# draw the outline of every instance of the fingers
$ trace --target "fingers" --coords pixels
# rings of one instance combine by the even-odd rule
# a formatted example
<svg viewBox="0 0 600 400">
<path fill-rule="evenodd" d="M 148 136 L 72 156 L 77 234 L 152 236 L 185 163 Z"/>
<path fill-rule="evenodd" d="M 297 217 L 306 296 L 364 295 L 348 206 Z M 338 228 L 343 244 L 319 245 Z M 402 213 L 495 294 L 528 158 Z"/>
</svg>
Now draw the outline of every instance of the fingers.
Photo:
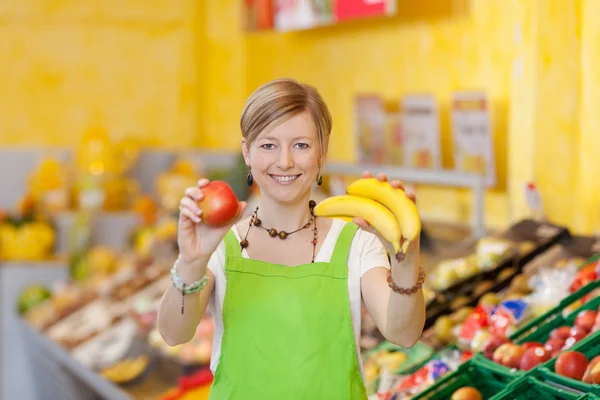
<svg viewBox="0 0 600 400">
<path fill-rule="evenodd" d="M 194 200 L 193 200 L 188 197 L 183 197 L 180 203 L 180 211 L 181 215 L 185 216 L 198 224 L 201 220 L 201 216 L 202 212 Z"/>
<path fill-rule="evenodd" d="M 359 226 L 362 229 L 369 232 L 374 232 L 374 230 L 369 223 L 364 220 L 364 219 L 356 217 L 355 216 L 352 220 L 352 222 Z"/>
<path fill-rule="evenodd" d="M 372 178 L 372 174 L 368 171 L 364 171 L 363 173 L 363 177 L 366 178 Z"/>
<path fill-rule="evenodd" d="M 203 178 L 198 181 L 197 186 L 199 188 L 205 187 L 209 182 L 209 180 L 205 178 Z"/>
<path fill-rule="evenodd" d="M 390 182 L 391 186 L 394 188 L 400 189 L 404 191 L 405 189 L 405 187 L 401 181 L 398 180 L 394 180 Z"/>
<path fill-rule="evenodd" d="M 190 199 L 197 202 L 203 199 L 203 194 L 201 190 L 197 187 L 190 187 L 185 190 L 185 196 Z"/>
</svg>

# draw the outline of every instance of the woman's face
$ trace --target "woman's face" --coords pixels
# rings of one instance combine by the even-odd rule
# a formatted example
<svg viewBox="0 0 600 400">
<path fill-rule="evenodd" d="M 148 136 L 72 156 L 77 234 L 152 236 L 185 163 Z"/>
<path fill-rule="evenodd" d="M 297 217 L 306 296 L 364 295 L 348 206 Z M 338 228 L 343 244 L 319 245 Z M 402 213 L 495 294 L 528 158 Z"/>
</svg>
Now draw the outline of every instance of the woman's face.
<svg viewBox="0 0 600 400">
<path fill-rule="evenodd" d="M 269 131 L 262 132 L 247 150 L 245 144 L 243 144 L 244 157 L 261 192 L 261 196 L 268 196 L 276 201 L 288 204 L 303 200 L 309 192 L 319 173 L 320 153 L 316 127 L 309 113 L 303 112 L 290 118 L 273 129 Z"/>
</svg>

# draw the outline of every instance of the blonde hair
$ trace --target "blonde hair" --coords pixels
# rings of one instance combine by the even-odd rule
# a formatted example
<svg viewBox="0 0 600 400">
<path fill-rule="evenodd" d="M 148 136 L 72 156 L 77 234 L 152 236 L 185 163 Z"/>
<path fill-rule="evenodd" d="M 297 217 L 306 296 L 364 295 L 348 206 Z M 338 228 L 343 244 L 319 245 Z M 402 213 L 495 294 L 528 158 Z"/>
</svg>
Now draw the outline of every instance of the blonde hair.
<svg viewBox="0 0 600 400">
<path fill-rule="evenodd" d="M 261 86 L 252 93 L 248 99 L 241 114 L 240 124 L 242 135 L 246 141 L 246 146 L 249 147 L 263 131 L 272 129 L 288 119 L 304 111 L 308 111 L 312 117 L 317 130 L 317 136 L 320 149 L 321 162 L 324 162 L 327 153 L 330 134 L 332 127 L 332 119 L 326 104 L 316 89 L 309 85 L 297 82 L 296 80 L 284 78 L 274 80 Z"/>
</svg>

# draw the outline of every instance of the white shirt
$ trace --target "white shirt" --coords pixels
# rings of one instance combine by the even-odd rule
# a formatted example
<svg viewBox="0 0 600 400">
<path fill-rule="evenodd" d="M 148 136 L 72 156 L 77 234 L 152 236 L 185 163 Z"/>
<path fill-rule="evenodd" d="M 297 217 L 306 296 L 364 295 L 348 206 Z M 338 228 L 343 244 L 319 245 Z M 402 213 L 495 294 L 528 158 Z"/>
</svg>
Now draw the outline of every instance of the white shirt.
<svg viewBox="0 0 600 400">
<path fill-rule="evenodd" d="M 360 279 L 366 272 L 375 267 L 390 267 L 386 251 L 377 236 L 359 228 L 354 236 L 351 246 L 348 259 L 348 285 L 352 322 L 359 367 L 364 380 L 364 371 L 359 344 L 361 328 L 361 292 Z M 215 373 L 220 357 L 223 328 L 222 310 L 226 287 L 226 277 L 224 269 L 225 259 L 225 245 L 223 241 L 210 258 L 208 266 L 215 276 L 215 286 L 209 302 L 209 309 L 214 319 L 214 336 L 210 369 Z M 314 262 L 329 262 L 339 235 L 346 222 L 340 219 L 334 219 L 327 235 L 316 257 Z M 237 239 L 242 240 L 234 224 L 232 229 Z M 249 258 L 245 248 L 242 252 L 242 257 Z"/>
</svg>

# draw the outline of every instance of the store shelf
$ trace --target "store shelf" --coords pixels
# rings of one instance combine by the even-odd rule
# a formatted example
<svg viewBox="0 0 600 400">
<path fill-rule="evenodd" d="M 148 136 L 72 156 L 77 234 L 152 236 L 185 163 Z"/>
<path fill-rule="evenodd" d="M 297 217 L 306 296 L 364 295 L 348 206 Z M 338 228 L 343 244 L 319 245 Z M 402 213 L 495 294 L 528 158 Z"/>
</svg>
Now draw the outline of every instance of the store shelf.
<svg viewBox="0 0 600 400">
<path fill-rule="evenodd" d="M 485 188 L 484 177 L 474 174 L 463 173 L 459 171 L 443 170 L 412 169 L 389 165 L 336 163 L 327 163 L 325 172 L 331 174 L 351 176 L 362 176 L 365 170 L 375 174 L 382 172 L 386 173 L 389 178 L 412 183 L 459 188 L 470 188 L 473 192 L 473 211 L 472 220 L 473 236 L 477 238 L 483 237 L 486 233 L 484 217 L 485 216 L 484 201 Z"/>
<path fill-rule="evenodd" d="M 115 400 L 126 400 L 132 398 L 123 391 L 76 361 L 63 349 L 49 339 L 34 330 L 22 320 L 16 320 L 23 339 L 27 343 L 28 354 L 33 367 L 35 376 L 38 383 L 40 392 L 44 393 L 44 399 L 92 399 L 99 398 Z"/>
</svg>

